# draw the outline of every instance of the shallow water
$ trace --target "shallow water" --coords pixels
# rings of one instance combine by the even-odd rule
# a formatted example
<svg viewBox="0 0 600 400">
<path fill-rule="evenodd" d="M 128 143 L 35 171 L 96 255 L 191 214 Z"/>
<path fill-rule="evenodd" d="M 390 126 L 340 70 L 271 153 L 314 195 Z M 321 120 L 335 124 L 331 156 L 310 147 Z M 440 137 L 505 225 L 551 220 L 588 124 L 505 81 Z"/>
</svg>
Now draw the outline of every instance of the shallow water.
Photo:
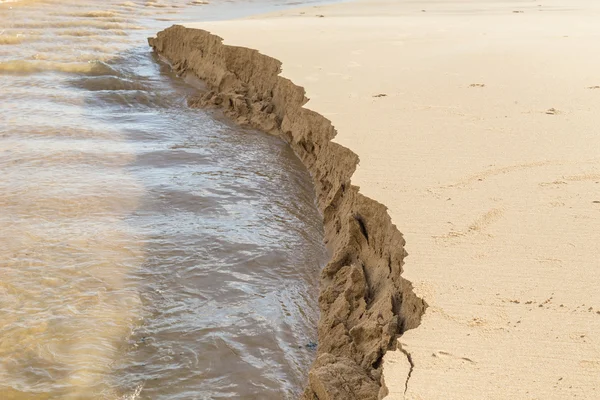
<svg viewBox="0 0 600 400">
<path fill-rule="evenodd" d="M 266 1 L 190 6 L 188 1 L 95 1 L 27 0 L 0 4 L 0 313 L 0 399 L 197 399 L 222 398 L 271 399 L 294 398 L 301 389 L 314 354 L 319 269 L 325 261 L 320 217 L 316 209 L 310 178 L 288 146 L 277 138 L 237 128 L 205 111 L 186 108 L 186 97 L 196 92 L 153 57 L 144 38 L 171 24 L 170 20 L 223 18 L 285 5 Z"/>
</svg>

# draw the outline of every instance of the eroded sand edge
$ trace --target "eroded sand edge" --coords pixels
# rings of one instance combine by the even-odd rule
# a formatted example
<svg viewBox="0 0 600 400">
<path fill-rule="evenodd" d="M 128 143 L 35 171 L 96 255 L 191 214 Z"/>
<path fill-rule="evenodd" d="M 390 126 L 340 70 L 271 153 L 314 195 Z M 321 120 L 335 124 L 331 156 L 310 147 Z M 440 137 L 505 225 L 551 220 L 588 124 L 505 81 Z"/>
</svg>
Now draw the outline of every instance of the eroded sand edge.
<svg viewBox="0 0 600 400">
<path fill-rule="evenodd" d="M 189 100 L 191 107 L 217 106 L 241 125 L 250 126 L 281 137 L 287 141 L 313 176 L 318 206 L 324 217 L 325 241 L 333 256 L 322 272 L 319 302 L 321 313 L 318 329 L 319 342 L 316 359 L 309 373 L 309 381 L 304 393 L 305 399 L 374 399 L 385 396 L 386 389 L 382 381 L 382 359 L 385 352 L 397 345 L 397 338 L 405 331 L 417 327 L 426 308 L 425 302 L 414 294 L 412 284 L 401 276 L 405 252 L 403 236 L 392 222 L 385 206 L 361 194 L 358 187 L 351 185 L 350 180 L 358 163 L 358 155 L 333 141 L 336 131 L 329 120 L 317 113 L 302 107 L 308 101 L 303 88 L 280 76 L 281 62 L 251 49 L 224 45 L 221 38 L 203 30 L 174 26 L 159 33 L 148 41 L 154 50 L 169 61 L 178 74 L 192 74 L 207 83 L 210 91 L 200 98 Z"/>
</svg>

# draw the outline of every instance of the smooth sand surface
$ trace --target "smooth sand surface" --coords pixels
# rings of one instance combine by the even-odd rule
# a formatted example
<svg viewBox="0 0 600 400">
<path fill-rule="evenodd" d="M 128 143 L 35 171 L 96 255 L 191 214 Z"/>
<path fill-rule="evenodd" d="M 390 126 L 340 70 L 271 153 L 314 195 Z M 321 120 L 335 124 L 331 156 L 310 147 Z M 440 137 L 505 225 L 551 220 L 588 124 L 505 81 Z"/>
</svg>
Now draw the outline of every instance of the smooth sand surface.
<svg viewBox="0 0 600 400">
<path fill-rule="evenodd" d="M 283 62 L 283 76 L 306 88 L 310 108 L 330 119 L 338 131 L 337 142 L 355 151 L 362 161 L 352 180 L 364 193 L 388 206 L 392 220 L 405 235 L 408 253 L 404 275 L 429 304 L 421 326 L 406 333 L 399 341 L 412 358 L 413 370 L 403 352 L 387 352 L 383 371 L 391 399 L 600 399 L 600 121 L 600 3 L 594 0 L 556 1 L 363 1 L 295 10 L 242 20 L 187 25 L 205 29 L 224 37 L 226 44 L 255 48 Z"/>
</svg>

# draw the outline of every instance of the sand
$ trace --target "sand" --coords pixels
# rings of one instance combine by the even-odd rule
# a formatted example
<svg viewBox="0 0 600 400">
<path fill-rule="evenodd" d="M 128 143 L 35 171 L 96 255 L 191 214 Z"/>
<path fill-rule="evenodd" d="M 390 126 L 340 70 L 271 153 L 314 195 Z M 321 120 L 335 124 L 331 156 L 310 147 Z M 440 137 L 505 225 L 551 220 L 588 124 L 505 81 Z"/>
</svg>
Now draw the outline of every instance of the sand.
<svg viewBox="0 0 600 400">
<path fill-rule="evenodd" d="M 283 76 L 306 89 L 307 107 L 330 120 L 337 131 L 334 141 L 356 153 L 361 161 L 351 180 L 361 193 L 386 205 L 391 219 L 404 235 L 407 252 L 403 275 L 415 286 L 415 293 L 429 304 L 420 325 L 400 337 L 401 350 L 385 353 L 383 377 L 391 399 L 600 399 L 600 264 L 598 257 L 600 202 L 600 74 L 600 4 L 594 1 L 487 1 L 483 2 L 435 1 L 383 1 L 355 2 L 293 10 L 242 20 L 188 25 L 221 35 L 227 44 L 252 48 L 282 61 Z"/>
</svg>

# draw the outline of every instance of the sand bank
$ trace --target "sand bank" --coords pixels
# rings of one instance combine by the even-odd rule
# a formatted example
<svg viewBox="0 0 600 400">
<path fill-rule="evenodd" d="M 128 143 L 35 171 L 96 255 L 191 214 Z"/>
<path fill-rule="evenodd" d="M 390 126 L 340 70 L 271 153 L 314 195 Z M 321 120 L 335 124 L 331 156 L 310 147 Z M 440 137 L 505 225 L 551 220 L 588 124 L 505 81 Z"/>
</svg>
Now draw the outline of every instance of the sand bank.
<svg viewBox="0 0 600 400">
<path fill-rule="evenodd" d="M 189 101 L 189 105 L 201 107 L 213 106 L 221 108 L 240 124 L 253 126 L 285 139 L 311 173 L 317 198 L 317 204 L 323 215 L 325 241 L 333 257 L 321 272 L 319 306 L 321 313 L 318 328 L 318 356 L 309 373 L 309 383 L 303 397 L 307 399 L 374 399 L 385 394 L 381 383 L 382 357 L 389 348 L 396 346 L 397 337 L 406 330 L 417 327 L 425 308 L 423 301 L 414 295 L 411 284 L 401 277 L 405 254 L 403 237 L 391 220 L 383 205 L 360 194 L 357 187 L 351 184 L 350 179 L 357 166 L 358 158 L 352 151 L 331 141 L 336 132 L 325 117 L 303 107 L 307 100 L 303 89 L 279 75 L 281 65 L 279 61 L 250 49 L 223 45 L 220 38 L 206 31 L 175 26 L 158 34 L 150 43 L 154 50 L 170 61 L 178 74 L 204 80 L 211 91 Z"/>
<path fill-rule="evenodd" d="M 593 1 L 574 1 L 563 7 L 555 0 L 542 2 L 488 1 L 479 3 L 365 1 L 295 10 L 243 20 L 192 25 L 224 37 L 226 44 L 256 49 L 282 62 L 282 80 L 265 79 L 278 72 L 279 63 L 266 63 L 256 52 L 222 51 L 220 43 L 203 34 L 175 33 L 171 42 L 167 36 L 153 44 L 182 71 L 191 70 L 212 82 L 215 92 L 198 103 L 225 104 L 239 120 L 285 136 L 313 173 L 330 243 L 338 251 L 324 273 L 321 301 L 320 354 L 333 354 L 334 359 L 320 359 L 311 373 L 310 394 L 323 398 L 342 398 L 344 387 L 364 399 L 377 388 L 380 357 L 395 334 L 417 325 L 423 306 L 407 281 L 396 276 L 402 268 L 403 242 L 393 223 L 404 233 L 408 254 L 403 275 L 429 305 L 418 328 L 409 330 L 399 339 L 401 349 L 385 353 L 383 378 L 391 399 L 555 399 L 600 397 L 600 304 L 598 251 L 600 204 L 600 111 L 599 5 Z M 200 63 L 205 54 L 215 51 L 224 63 Z M 360 377 L 350 385 L 338 379 L 350 371 Z M 370 306 L 387 303 L 380 321 Z M 340 346 L 327 342 L 328 336 L 350 338 Z M 386 205 L 392 220 L 388 222 L 383 208 L 369 198 Z M 290 82 L 306 89 L 307 105 L 303 95 Z M 394 262 L 384 275 L 385 257 Z M 251 97 L 241 82 L 252 82 Z M 344 304 L 328 313 L 339 297 Z M 361 160 L 354 173 L 355 153 Z M 335 132 L 320 115 L 332 122 Z"/>
</svg>

